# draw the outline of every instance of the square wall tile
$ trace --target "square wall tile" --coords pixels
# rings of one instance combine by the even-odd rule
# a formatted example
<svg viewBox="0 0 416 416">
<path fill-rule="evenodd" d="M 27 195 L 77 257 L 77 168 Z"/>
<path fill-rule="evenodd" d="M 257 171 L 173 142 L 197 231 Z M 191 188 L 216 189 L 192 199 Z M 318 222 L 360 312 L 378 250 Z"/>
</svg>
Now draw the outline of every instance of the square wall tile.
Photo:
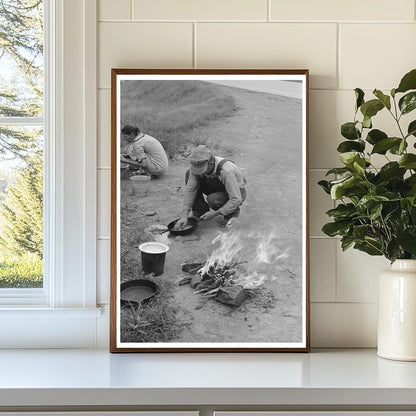
<svg viewBox="0 0 416 416">
<path fill-rule="evenodd" d="M 336 148 L 342 140 L 340 129 L 341 124 L 348 121 L 352 121 L 354 114 L 354 108 L 355 96 L 354 92 L 327 91 L 319 90 L 320 91 L 312 90 L 310 94 L 309 112 L 310 116 L 309 130 L 310 134 L 309 151 L 309 164 L 310 168 L 321 169 L 329 169 L 341 165 Z M 348 106 L 351 106 L 350 111 L 347 111 Z"/>
<path fill-rule="evenodd" d="M 98 161 L 98 168 L 111 168 L 111 91 L 108 89 L 104 90 L 98 90 L 98 141 L 97 145 Z"/>
<path fill-rule="evenodd" d="M 338 239 L 310 239 L 310 276 L 311 302 L 334 302 L 336 288 L 335 284 L 336 280 L 336 245 L 340 243 Z"/>
<path fill-rule="evenodd" d="M 110 242 L 109 238 L 104 240 L 98 240 L 97 243 L 97 298 L 99 304 L 108 304 L 110 300 Z"/>
<path fill-rule="evenodd" d="M 337 88 L 337 71 L 336 67 L 337 57 L 337 29 L 335 24 L 319 24 L 285 23 L 281 24 L 271 23 L 199 23 L 196 29 L 196 40 L 197 68 L 258 68 L 310 69 L 311 88 Z M 319 44 L 319 53 L 316 52 Z"/>
<path fill-rule="evenodd" d="M 343 252 L 341 246 L 337 245 L 337 302 L 378 302 L 378 279 L 381 272 L 386 269 L 390 269 L 390 262 L 382 256 L 371 256 L 366 253 L 351 248 Z"/>
<path fill-rule="evenodd" d="M 133 18 L 136 20 L 267 20 L 268 0 L 228 0 L 225 2 L 221 0 L 154 0 L 150 1 L 146 0 L 133 0 Z"/>
<path fill-rule="evenodd" d="M 325 170 L 310 170 L 309 175 L 309 193 L 310 199 L 309 203 L 310 227 L 310 237 L 322 236 L 326 236 L 321 230 L 323 225 L 330 221 L 330 218 L 324 213 L 328 210 L 334 208 L 334 202 L 331 198 L 318 184 L 319 181 L 325 178 Z"/>
<path fill-rule="evenodd" d="M 131 16 L 131 0 L 116 0 L 118 1 L 110 0 L 98 0 L 98 20 L 130 20 Z"/>
<path fill-rule="evenodd" d="M 374 88 L 391 90 L 391 88 L 397 87 L 402 76 L 415 67 L 416 57 L 416 24 L 342 24 L 340 30 L 340 88 L 348 89 L 357 87 L 373 90 Z"/>
<path fill-rule="evenodd" d="M 377 304 L 362 304 L 334 303 L 311 303 L 311 344 L 312 348 L 374 348 L 377 344 Z"/>
<path fill-rule="evenodd" d="M 97 174 L 98 190 L 98 197 L 97 195 L 98 203 L 97 223 L 98 237 L 101 238 L 110 238 L 111 206 L 111 169 L 99 169 Z"/>
<path fill-rule="evenodd" d="M 98 48 L 99 70 L 98 84 L 100 88 L 111 88 L 111 68 L 192 68 L 192 46 L 193 38 L 192 23 L 119 23 L 101 22 L 99 26 Z"/>
<path fill-rule="evenodd" d="M 413 0 L 397 0 L 393 2 L 389 0 L 339 0 L 335 1 L 331 0 L 292 0 L 289 2 L 286 0 L 271 0 L 271 20 L 324 20 L 337 21 L 354 20 L 375 21 L 379 20 L 386 21 L 413 21 L 414 13 L 414 4 Z"/>
</svg>

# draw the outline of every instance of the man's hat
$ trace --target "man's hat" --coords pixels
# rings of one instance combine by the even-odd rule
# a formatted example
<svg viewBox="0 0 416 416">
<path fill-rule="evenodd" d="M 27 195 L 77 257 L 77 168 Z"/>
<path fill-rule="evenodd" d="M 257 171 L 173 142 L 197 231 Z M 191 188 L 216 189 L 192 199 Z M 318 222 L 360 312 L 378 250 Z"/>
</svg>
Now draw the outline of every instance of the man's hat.
<svg viewBox="0 0 416 416">
<path fill-rule="evenodd" d="M 203 145 L 199 145 L 194 149 L 189 158 L 191 165 L 191 173 L 194 175 L 200 175 L 204 174 L 207 170 L 209 161 L 213 155 L 211 151 L 208 147 Z"/>
</svg>

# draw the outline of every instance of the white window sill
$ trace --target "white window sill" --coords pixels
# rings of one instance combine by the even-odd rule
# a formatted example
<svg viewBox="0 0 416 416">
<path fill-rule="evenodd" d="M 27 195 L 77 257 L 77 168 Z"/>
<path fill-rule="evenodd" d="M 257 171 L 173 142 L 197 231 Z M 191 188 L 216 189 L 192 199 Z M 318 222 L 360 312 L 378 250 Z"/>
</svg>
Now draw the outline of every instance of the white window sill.
<svg viewBox="0 0 416 416">
<path fill-rule="evenodd" d="M 34 307 L 6 307 L 4 306 L 0 308 L 0 348 L 95 348 L 97 345 L 97 324 L 100 320 L 102 310 L 98 308 L 56 308 Z"/>
<path fill-rule="evenodd" d="M 22 305 L 24 306 L 13 307 L 15 306 L 0 306 L 0 319 L 6 316 L 19 316 L 21 317 L 26 316 L 35 318 L 44 317 L 60 316 L 65 317 L 73 317 L 98 318 L 101 316 L 102 310 L 101 308 L 52 308 L 42 307 L 27 305 L 28 306 Z"/>
<path fill-rule="evenodd" d="M 337 409 L 348 406 L 360 409 L 398 409 L 406 406 L 416 410 L 416 363 L 395 362 L 377 358 L 375 350 L 317 350 L 310 353 L 252 353 L 138 354 L 111 354 L 104 350 L 4 350 L 0 351 L 0 410 L 45 407 L 49 409 L 65 409 L 65 405 L 81 408 L 133 406 L 138 410 L 144 407 L 192 406 L 197 409 L 205 406 L 239 408 L 250 406 L 288 409 L 298 407 Z"/>
</svg>

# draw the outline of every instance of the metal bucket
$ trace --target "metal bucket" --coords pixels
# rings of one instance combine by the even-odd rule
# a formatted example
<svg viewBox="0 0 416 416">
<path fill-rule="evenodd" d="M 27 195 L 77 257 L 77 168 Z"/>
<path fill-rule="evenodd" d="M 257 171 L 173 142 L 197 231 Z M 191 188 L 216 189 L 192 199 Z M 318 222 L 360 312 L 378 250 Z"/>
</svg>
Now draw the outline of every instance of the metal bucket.
<svg viewBox="0 0 416 416">
<path fill-rule="evenodd" d="M 163 274 L 165 262 L 166 254 L 169 249 L 167 245 L 157 242 L 147 242 L 149 243 L 144 243 L 139 246 L 141 253 L 142 267 L 142 271 L 146 273 L 152 273 L 156 276 Z"/>
<path fill-rule="evenodd" d="M 146 175 L 135 175 L 130 178 L 130 180 L 132 184 L 132 195 L 136 196 L 143 197 L 147 195 L 150 181 L 151 177 Z"/>
</svg>

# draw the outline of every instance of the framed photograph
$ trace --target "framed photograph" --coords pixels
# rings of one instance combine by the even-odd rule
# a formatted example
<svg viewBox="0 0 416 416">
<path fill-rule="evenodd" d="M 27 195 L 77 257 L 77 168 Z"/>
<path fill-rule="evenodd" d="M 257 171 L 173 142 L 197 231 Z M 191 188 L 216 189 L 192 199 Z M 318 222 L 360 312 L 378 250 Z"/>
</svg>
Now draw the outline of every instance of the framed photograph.
<svg viewBox="0 0 416 416">
<path fill-rule="evenodd" d="M 309 351 L 308 138 L 308 70 L 176 70 L 112 69 L 112 158 L 110 352 L 130 352 Z"/>
</svg>

